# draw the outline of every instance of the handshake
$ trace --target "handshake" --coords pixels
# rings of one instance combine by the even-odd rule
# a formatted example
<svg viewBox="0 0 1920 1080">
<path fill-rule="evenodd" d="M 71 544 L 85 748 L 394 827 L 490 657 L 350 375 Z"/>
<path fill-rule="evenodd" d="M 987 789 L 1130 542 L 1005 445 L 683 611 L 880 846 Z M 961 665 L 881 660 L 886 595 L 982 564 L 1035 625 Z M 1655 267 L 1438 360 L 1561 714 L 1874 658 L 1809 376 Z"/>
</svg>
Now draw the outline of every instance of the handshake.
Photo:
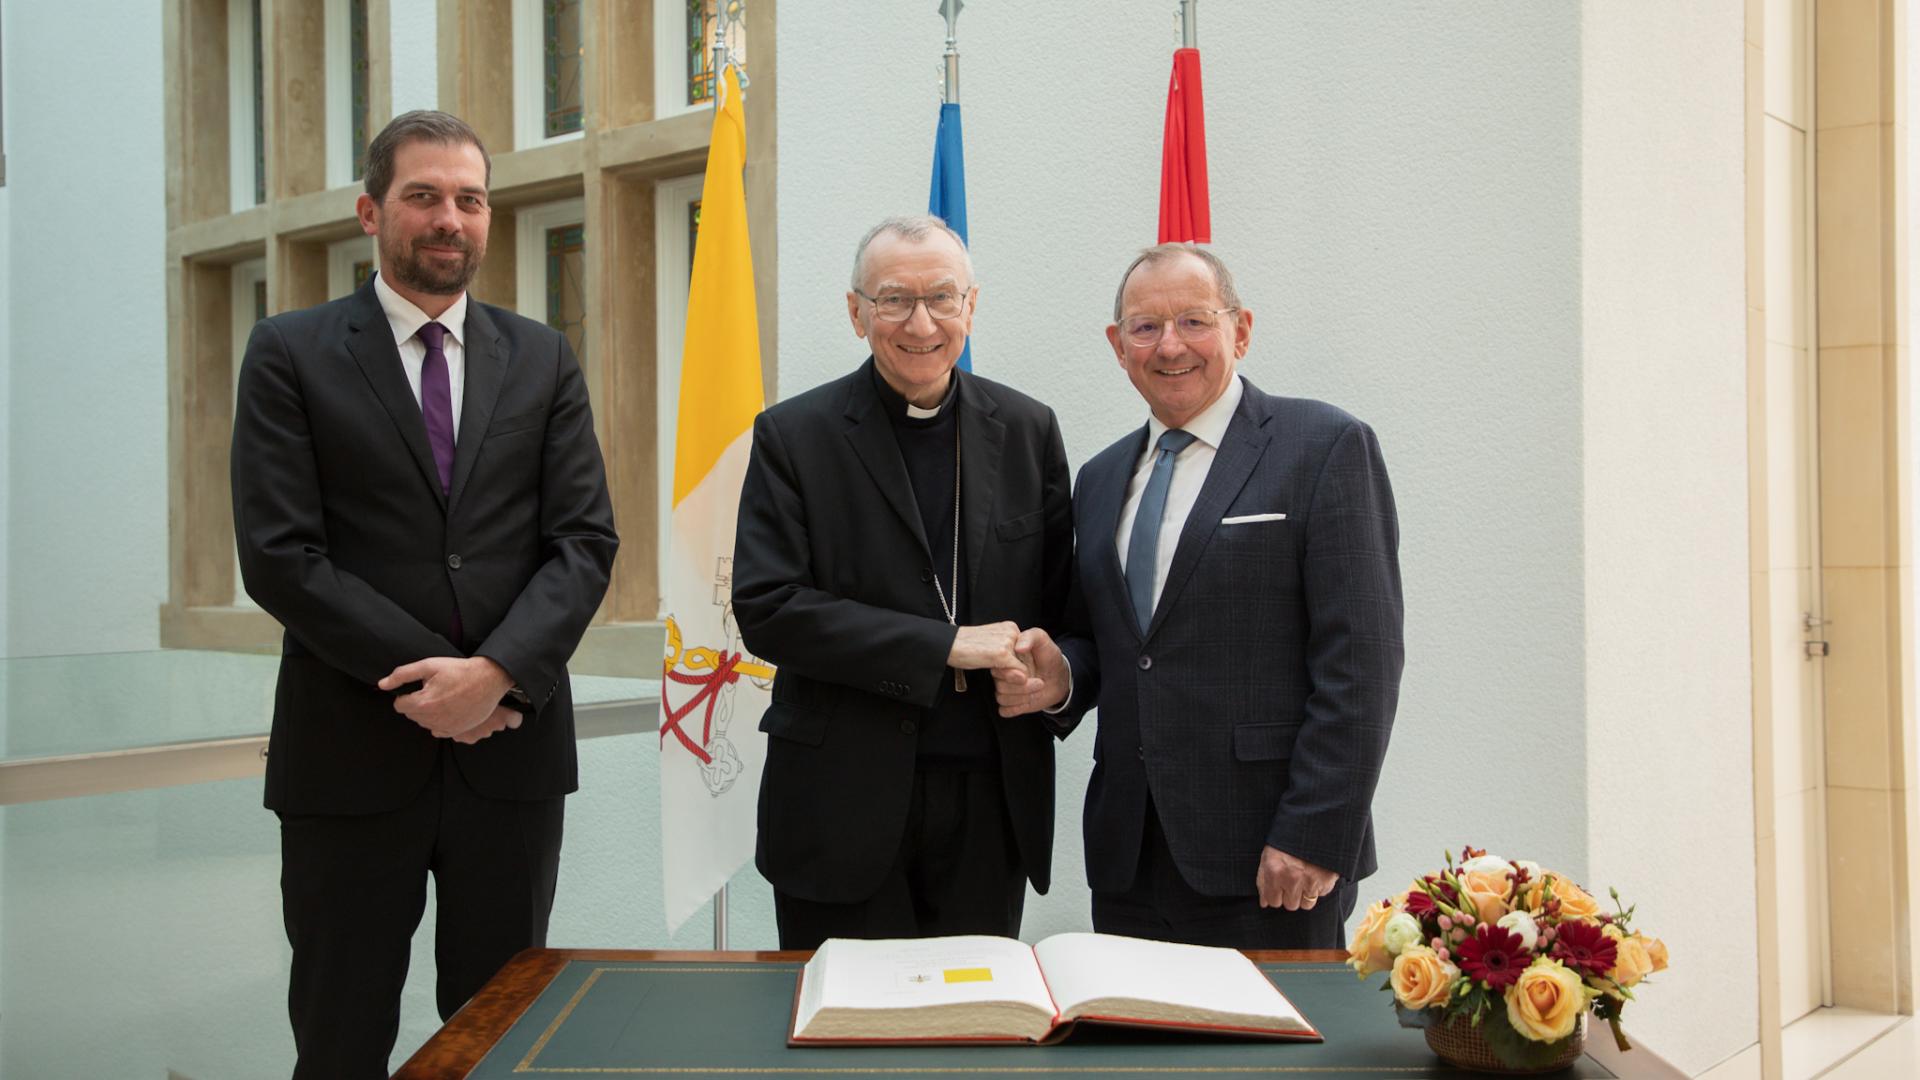
<svg viewBox="0 0 1920 1080">
<path fill-rule="evenodd" d="M 1000 716 L 1013 717 L 1055 708 L 1067 700 L 1072 688 L 1069 666 L 1061 650 L 1045 630 L 1034 626 L 1023 630 L 1011 621 L 959 628 L 946 663 L 957 671 L 991 670 Z"/>
</svg>

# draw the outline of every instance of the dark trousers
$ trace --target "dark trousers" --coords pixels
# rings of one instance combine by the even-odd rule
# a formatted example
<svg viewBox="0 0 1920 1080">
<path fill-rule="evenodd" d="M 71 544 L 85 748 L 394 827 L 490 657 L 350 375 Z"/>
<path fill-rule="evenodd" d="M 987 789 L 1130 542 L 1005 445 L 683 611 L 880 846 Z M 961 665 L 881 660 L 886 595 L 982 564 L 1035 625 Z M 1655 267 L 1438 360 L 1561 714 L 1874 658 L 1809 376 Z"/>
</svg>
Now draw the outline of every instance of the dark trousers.
<svg viewBox="0 0 1920 1080">
<path fill-rule="evenodd" d="M 453 1015 L 515 952 L 545 943 L 561 845 L 564 798 L 519 802 L 487 799 L 470 790 L 448 750 L 444 748 L 432 779 L 410 804 L 395 811 L 369 815 L 281 815 L 283 914 L 293 953 L 288 1002 L 297 1053 L 295 1080 L 385 1078 L 398 1027 L 400 998 L 408 969 L 411 938 L 424 912 L 427 874 L 434 876 L 437 903 L 435 954 L 438 1010 L 443 1020 Z"/>
<path fill-rule="evenodd" d="M 1201 894 L 1186 881 L 1176 865 L 1154 808 L 1149 802 L 1136 876 L 1130 887 L 1121 893 L 1092 893 L 1093 925 L 1097 932 L 1195 944 L 1246 949 L 1344 948 L 1343 925 L 1357 901 L 1357 883 L 1341 879 L 1332 894 L 1321 898 L 1313 908 L 1290 912 L 1282 908 L 1262 908 L 1251 877 L 1246 895 L 1220 897 Z"/>
<path fill-rule="evenodd" d="M 1000 774 L 996 771 L 968 772 L 918 772 L 915 777 L 903 839 L 893 865 L 878 890 L 864 901 L 844 904 L 812 902 L 775 890 L 775 908 L 781 949 L 812 950 L 828 938 L 904 938 L 966 934 L 1017 936 L 1026 892 L 1026 878 L 1009 821 Z"/>
</svg>

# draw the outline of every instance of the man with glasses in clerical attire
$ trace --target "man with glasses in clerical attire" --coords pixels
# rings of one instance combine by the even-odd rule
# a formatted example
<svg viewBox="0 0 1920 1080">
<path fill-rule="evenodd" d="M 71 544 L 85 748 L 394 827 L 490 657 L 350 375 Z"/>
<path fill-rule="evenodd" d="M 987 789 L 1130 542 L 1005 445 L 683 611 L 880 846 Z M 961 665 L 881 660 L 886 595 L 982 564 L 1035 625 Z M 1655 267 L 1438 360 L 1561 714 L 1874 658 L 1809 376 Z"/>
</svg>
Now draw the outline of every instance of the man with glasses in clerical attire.
<svg viewBox="0 0 1920 1080">
<path fill-rule="evenodd" d="M 1403 655 L 1397 516 L 1379 444 L 1369 426 L 1327 403 L 1268 395 L 1235 372 L 1249 345 L 1253 320 L 1224 264 L 1205 248 L 1169 243 L 1145 250 L 1124 272 L 1107 335 L 1122 368 L 1150 409 L 1148 421 L 1087 462 L 1074 494 L 1079 576 L 1067 636 L 1056 644 L 1043 629 L 1024 632 L 1015 652 L 1031 659 L 1032 676 L 1009 666 L 996 675 L 1003 714 L 1049 713 L 1048 727 L 1065 731 L 1091 706 L 1100 713 L 1083 826 L 1095 930 L 1103 932 L 1242 948 L 1337 947 L 1360 880 L 1377 868 L 1370 808 L 1395 713 Z"/>
<path fill-rule="evenodd" d="M 910 937 L 969 933 L 1017 935 L 1028 881 L 1042 894 L 1048 888 L 1053 826 L 1053 736 L 1034 720 L 998 717 L 991 668 L 1011 665 L 1018 628 L 1055 625 L 1064 606 L 1071 565 L 1070 474 L 1053 410 L 1014 390 L 957 368 L 980 296 L 964 241 L 937 219 L 922 216 L 885 220 L 861 239 L 846 300 L 854 334 L 870 343 L 871 355 L 851 373 L 769 408 L 757 420 L 740 509 L 732 584 L 733 610 L 747 648 L 779 667 L 760 729 L 769 735 L 758 812 L 757 867 L 773 886 L 781 948 L 810 950 L 829 937 Z"/>
</svg>

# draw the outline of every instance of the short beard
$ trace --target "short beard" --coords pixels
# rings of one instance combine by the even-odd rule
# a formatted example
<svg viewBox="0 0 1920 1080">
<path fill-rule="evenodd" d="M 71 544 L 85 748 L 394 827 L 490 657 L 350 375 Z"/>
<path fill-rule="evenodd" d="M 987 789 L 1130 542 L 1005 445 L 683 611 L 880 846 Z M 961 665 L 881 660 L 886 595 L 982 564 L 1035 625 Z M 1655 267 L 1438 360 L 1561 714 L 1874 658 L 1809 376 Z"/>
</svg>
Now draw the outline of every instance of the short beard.
<svg viewBox="0 0 1920 1080">
<path fill-rule="evenodd" d="M 457 237 L 434 236 L 422 238 L 413 243 L 431 243 L 458 248 L 462 253 L 462 259 L 451 269 L 441 270 L 418 255 L 412 245 L 404 246 L 400 243 L 381 243 L 381 271 L 390 275 L 393 280 L 411 289 L 425 294 L 446 296 L 457 295 L 465 290 L 477 272 L 480 260 L 476 258 L 468 241 Z"/>
</svg>

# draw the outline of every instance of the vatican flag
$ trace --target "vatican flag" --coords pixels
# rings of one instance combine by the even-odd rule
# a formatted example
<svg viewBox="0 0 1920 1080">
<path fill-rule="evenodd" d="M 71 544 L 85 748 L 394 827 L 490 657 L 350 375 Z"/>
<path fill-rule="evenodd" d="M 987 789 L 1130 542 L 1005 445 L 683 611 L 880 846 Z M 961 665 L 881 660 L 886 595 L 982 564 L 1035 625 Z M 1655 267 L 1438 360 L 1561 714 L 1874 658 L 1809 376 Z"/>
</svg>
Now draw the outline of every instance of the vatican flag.
<svg viewBox="0 0 1920 1080">
<path fill-rule="evenodd" d="M 706 903 L 754 853 L 757 795 L 765 748 L 757 723 L 770 698 L 773 670 L 744 651 L 730 606 L 731 566 L 739 497 L 750 454 L 752 422 L 764 405 L 752 265 L 743 189 L 745 124 L 736 72 L 729 64 L 720 78 L 693 262 L 680 384 L 669 543 L 664 586 L 667 631 L 659 728 L 662 856 L 665 911 L 670 932 Z"/>
</svg>

